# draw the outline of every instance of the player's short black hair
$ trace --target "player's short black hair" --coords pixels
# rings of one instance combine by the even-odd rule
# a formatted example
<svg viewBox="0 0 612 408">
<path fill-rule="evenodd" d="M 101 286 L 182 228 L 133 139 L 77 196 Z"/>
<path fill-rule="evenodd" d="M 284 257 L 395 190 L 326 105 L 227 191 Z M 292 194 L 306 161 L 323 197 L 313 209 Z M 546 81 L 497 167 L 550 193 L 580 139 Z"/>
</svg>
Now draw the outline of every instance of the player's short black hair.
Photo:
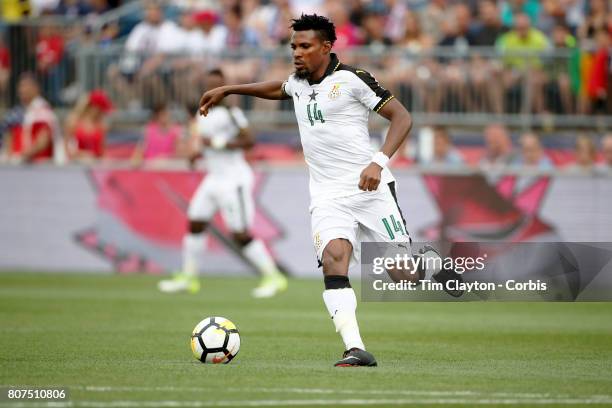
<svg viewBox="0 0 612 408">
<path fill-rule="evenodd" d="M 336 42 L 336 38 L 335 25 L 327 17 L 314 14 L 302 14 L 300 18 L 292 20 L 291 28 L 295 31 L 305 31 L 312 30 L 316 32 L 323 41 L 330 41 L 332 45 Z"/>
<path fill-rule="evenodd" d="M 214 68 L 208 71 L 208 73 L 209 76 L 218 76 L 222 78 L 223 80 L 225 77 L 223 71 L 219 68 Z"/>
</svg>

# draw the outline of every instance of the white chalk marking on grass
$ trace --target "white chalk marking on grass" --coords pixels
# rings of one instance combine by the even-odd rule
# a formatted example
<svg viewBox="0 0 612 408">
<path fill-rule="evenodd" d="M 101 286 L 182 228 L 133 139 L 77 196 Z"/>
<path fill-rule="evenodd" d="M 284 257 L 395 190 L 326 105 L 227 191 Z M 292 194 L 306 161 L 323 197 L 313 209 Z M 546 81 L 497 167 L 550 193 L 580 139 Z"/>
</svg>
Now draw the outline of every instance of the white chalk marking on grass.
<svg viewBox="0 0 612 408">
<path fill-rule="evenodd" d="M 573 398 L 600 399 L 612 399 L 612 396 L 606 395 L 572 396 L 567 394 L 504 392 L 485 392 L 469 390 L 449 391 L 421 390 L 370 390 L 356 389 L 358 390 L 344 389 L 314 388 L 296 388 L 292 387 L 284 388 L 252 387 L 227 387 L 223 389 L 230 392 L 275 393 L 316 394 L 344 394 L 375 395 L 400 395 L 411 396 L 415 395 L 434 396 L 460 396 L 507 397 L 515 399 L 520 398 L 562 398 L 569 399 Z M 69 388 L 71 388 L 94 392 L 140 392 L 144 391 L 155 392 L 200 392 L 208 390 L 214 391 L 214 388 L 207 389 L 206 387 L 185 387 L 163 386 L 156 387 L 138 386 L 133 387 L 127 386 L 74 386 Z"/>
<path fill-rule="evenodd" d="M 152 408 L 156 407 L 167 408 L 187 407 L 192 408 L 245 406 L 254 407 L 277 406 L 339 405 L 401 405 L 410 404 L 433 405 L 489 405 L 493 404 L 502 405 L 522 405 L 526 404 L 539 405 L 585 405 L 612 404 L 612 399 L 601 400 L 597 399 L 571 399 L 559 398 L 537 399 L 474 399 L 452 398 L 417 398 L 413 399 L 406 398 L 402 399 L 316 399 L 260 400 L 230 400 L 208 401 L 82 401 L 54 402 L 19 402 L 4 404 L 0 406 L 14 408 L 75 408 L 79 407 L 88 408 Z"/>
</svg>

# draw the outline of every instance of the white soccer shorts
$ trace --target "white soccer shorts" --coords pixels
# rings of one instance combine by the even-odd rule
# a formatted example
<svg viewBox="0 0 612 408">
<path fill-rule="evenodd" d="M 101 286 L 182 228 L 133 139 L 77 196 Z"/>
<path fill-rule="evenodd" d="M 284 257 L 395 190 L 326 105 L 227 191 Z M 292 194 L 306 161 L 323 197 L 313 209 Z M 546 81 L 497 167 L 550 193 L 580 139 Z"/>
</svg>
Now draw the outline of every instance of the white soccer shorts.
<svg viewBox="0 0 612 408">
<path fill-rule="evenodd" d="M 312 206 L 311 211 L 311 222 L 314 246 L 318 260 L 322 260 L 323 251 L 329 242 L 334 239 L 346 239 L 351 243 L 353 250 L 350 265 L 358 264 L 360 260 L 361 242 L 372 242 L 406 244 L 410 248 L 410 238 L 405 226 L 403 217 L 395 198 L 395 183 L 381 184 L 376 191 L 359 193 L 355 195 L 322 201 Z"/>
<path fill-rule="evenodd" d="M 210 221 L 216 212 L 220 211 L 223 219 L 229 230 L 233 232 L 243 232 L 247 231 L 252 227 L 255 211 L 255 206 L 253 196 L 253 182 L 251 177 L 243 177 L 237 178 L 214 175 L 209 175 L 200 184 L 190 202 L 188 213 L 189 220 L 206 221 Z"/>
</svg>

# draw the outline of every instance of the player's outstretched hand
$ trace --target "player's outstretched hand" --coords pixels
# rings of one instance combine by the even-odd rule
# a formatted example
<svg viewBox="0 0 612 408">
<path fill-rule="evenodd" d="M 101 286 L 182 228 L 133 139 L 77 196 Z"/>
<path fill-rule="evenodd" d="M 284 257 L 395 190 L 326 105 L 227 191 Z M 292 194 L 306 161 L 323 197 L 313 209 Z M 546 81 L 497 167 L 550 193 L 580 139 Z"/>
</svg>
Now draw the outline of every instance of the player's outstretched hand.
<svg viewBox="0 0 612 408">
<path fill-rule="evenodd" d="M 378 187 L 380 183 L 381 179 L 381 175 L 382 169 L 378 164 L 374 163 L 370 163 L 361 173 L 360 177 L 359 188 L 364 191 L 375 191 Z"/>
<path fill-rule="evenodd" d="M 199 109 L 200 115 L 207 116 L 209 109 L 214 106 L 218 104 L 222 101 L 225 96 L 225 92 L 224 87 L 219 87 L 208 91 L 204 93 L 200 100 L 199 105 Z"/>
</svg>

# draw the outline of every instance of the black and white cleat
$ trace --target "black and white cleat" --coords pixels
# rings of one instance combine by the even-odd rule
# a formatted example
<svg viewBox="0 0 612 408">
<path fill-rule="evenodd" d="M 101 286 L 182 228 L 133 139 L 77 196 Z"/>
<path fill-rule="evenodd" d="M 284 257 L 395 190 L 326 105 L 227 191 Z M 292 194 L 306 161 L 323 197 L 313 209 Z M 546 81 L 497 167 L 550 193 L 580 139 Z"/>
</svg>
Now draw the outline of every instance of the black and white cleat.
<svg viewBox="0 0 612 408">
<path fill-rule="evenodd" d="M 349 367 L 366 366 L 373 367 L 378 365 L 373 355 L 367 351 L 356 348 L 349 349 L 351 350 L 346 350 L 343 354 L 343 358 L 334 364 L 337 367 Z"/>
</svg>

